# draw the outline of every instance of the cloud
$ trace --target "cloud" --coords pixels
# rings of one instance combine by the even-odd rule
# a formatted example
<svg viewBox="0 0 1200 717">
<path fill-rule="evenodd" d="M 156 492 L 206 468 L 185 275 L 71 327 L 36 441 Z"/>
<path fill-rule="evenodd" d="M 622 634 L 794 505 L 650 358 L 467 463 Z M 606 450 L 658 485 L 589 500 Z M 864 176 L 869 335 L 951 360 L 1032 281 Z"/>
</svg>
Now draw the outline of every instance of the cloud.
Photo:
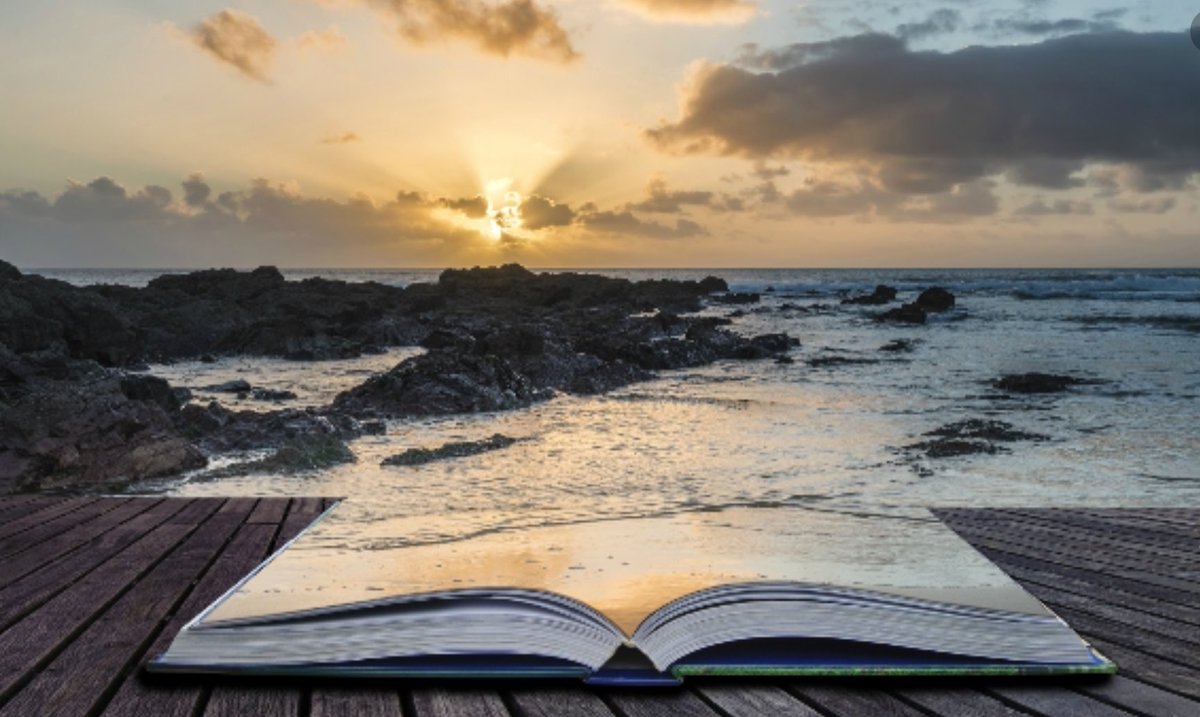
<svg viewBox="0 0 1200 717">
<path fill-rule="evenodd" d="M 294 40 L 296 47 L 303 52 L 311 51 L 324 52 L 339 50 L 347 45 L 347 40 L 338 27 L 331 26 L 324 30 L 308 30 Z"/>
<path fill-rule="evenodd" d="M 223 10 L 197 23 L 188 34 L 191 42 L 214 58 L 234 68 L 247 77 L 265 83 L 270 83 L 269 71 L 278 46 L 276 39 L 265 30 L 254 17 L 232 10 Z"/>
<path fill-rule="evenodd" d="M 1022 216 L 1069 215 L 1093 215 L 1093 208 L 1090 202 L 1083 201 L 1063 199 L 1046 202 L 1042 197 L 1037 197 L 1033 201 L 1014 210 L 1014 214 Z"/>
<path fill-rule="evenodd" d="M 482 238 L 478 228 L 465 221 L 471 217 L 462 207 L 450 208 L 442 201 L 416 192 L 401 192 L 385 202 L 359 196 L 342 199 L 306 196 L 285 184 L 259 178 L 243 189 L 216 194 L 200 173 L 192 174 L 182 181 L 182 198 L 177 201 L 170 190 L 153 184 L 133 191 L 105 176 L 86 183 L 71 182 L 55 197 L 27 191 L 0 191 L 0 231 L 4 251 L 36 266 L 77 262 L 162 266 L 192 255 L 207 257 L 200 263 L 227 262 L 238 256 L 252 256 L 251 261 L 317 262 L 325 265 L 361 261 L 391 252 L 402 258 L 412 252 L 443 256 Z"/>
<path fill-rule="evenodd" d="M 532 0 L 503 0 L 491 3 L 480 0 L 365 0 L 372 6 L 392 19 L 400 36 L 410 42 L 420 44 L 446 40 L 459 40 L 474 46 L 478 51 L 503 57 L 522 56 L 568 64 L 579 57 L 568 34 L 560 23 L 554 10 L 540 5 Z"/>
<path fill-rule="evenodd" d="M 709 232 L 696 222 L 681 218 L 677 220 L 674 225 L 640 219 L 629 211 L 597 210 L 585 206 L 586 211 L 581 210 L 579 224 L 590 230 L 602 233 L 661 239 L 687 238 L 705 235 Z"/>
<path fill-rule="evenodd" d="M 708 206 L 714 201 L 714 193 L 710 191 L 695 190 L 685 191 L 668 189 L 665 181 L 660 178 L 652 179 L 647 188 L 648 197 L 638 202 L 628 204 L 626 208 L 630 210 L 654 213 L 678 213 L 684 210 L 685 205 Z"/>
<path fill-rule="evenodd" d="M 333 145 L 346 144 L 361 141 L 361 137 L 355 132 L 346 132 L 327 135 L 320 140 L 321 144 Z"/>
<path fill-rule="evenodd" d="M 452 198 L 454 199 L 443 198 L 438 201 L 440 205 L 461 213 L 465 216 L 472 219 L 482 219 L 488 216 L 489 204 L 487 198 L 479 195 L 467 198 Z"/>
<path fill-rule="evenodd" d="M 737 65 L 702 65 L 684 89 L 681 118 L 646 131 L 649 141 L 662 151 L 867 166 L 881 189 L 899 193 L 940 193 L 986 177 L 1004 174 L 1013 182 L 1048 188 L 1077 186 L 1073 174 L 1085 165 L 1108 164 L 1130 167 L 1143 186 L 1183 187 L 1200 166 L 1200 74 L 1195 49 L 1174 34 L 1108 32 L 1056 38 L 1032 45 L 976 46 L 948 53 L 911 51 L 900 38 L 866 35 L 766 51 L 745 47 Z"/>
<path fill-rule="evenodd" d="M 737 24 L 749 20 L 756 12 L 756 4 L 745 0 L 619 0 L 620 4 L 652 20 L 699 24 Z"/>
<path fill-rule="evenodd" d="M 955 9 L 943 8 L 934 11 L 923 21 L 919 22 L 902 24 L 897 28 L 896 35 L 907 40 L 918 40 L 937 35 L 950 33 L 959 29 L 962 24 L 962 15 Z"/>
<path fill-rule="evenodd" d="M 567 205 L 558 203 L 550 199 L 534 195 L 525 198 L 520 205 L 519 210 L 523 227 L 530 230 L 537 230 L 550 227 L 565 226 L 572 224 L 576 216 L 575 212 Z"/>
</svg>

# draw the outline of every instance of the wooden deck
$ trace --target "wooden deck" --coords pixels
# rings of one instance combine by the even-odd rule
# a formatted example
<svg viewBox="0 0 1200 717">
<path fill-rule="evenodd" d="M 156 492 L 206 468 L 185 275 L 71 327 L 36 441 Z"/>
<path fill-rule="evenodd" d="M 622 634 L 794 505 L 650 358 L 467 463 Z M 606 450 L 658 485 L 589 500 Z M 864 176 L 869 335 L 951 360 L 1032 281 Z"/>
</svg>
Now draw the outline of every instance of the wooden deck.
<svg viewBox="0 0 1200 717">
<path fill-rule="evenodd" d="M 0 716 L 145 715 L 287 717 L 433 715 L 608 717 L 781 715 L 786 716 L 938 715 L 984 717 L 995 715 L 1200 715 L 1200 510 L 940 510 L 939 516 L 1060 614 L 1121 667 L 1115 678 L 973 682 L 847 681 L 698 682 L 677 690 L 619 691 L 569 686 L 378 683 L 254 682 L 216 679 L 145 681 L 140 664 L 164 648 L 180 626 L 326 507 L 324 499 L 178 499 L 21 496 L 0 499 Z"/>
</svg>

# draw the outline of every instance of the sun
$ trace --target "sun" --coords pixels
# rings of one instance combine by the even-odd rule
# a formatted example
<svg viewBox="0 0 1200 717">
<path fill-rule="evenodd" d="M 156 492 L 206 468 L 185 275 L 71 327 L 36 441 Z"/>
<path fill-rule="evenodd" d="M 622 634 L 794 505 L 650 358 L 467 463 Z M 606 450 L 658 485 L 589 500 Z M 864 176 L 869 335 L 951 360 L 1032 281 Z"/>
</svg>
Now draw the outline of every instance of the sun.
<svg viewBox="0 0 1200 717">
<path fill-rule="evenodd" d="M 497 242 L 507 233 L 521 228 L 523 224 L 520 209 L 523 199 L 522 195 L 513 188 L 513 181 L 510 177 L 486 181 L 484 194 L 487 201 L 487 213 L 483 230 L 484 235 Z"/>
</svg>

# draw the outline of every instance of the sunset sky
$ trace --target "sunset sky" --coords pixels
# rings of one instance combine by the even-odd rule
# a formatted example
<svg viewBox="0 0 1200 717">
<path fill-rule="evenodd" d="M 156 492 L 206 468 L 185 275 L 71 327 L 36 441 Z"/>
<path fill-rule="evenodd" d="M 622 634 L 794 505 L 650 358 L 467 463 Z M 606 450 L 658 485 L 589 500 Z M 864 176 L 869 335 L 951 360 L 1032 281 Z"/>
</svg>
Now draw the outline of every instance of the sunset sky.
<svg viewBox="0 0 1200 717">
<path fill-rule="evenodd" d="M 1133 3 L 942 0 L 927 2 L 728 0 L 268 0 L 224 3 L 205 0 L 41 0 L 0 6 L 0 258 L 24 267 L 170 267 L 279 265 L 297 267 L 435 267 L 516 261 L 540 267 L 697 266 L 1200 266 L 1200 53 L 1187 36 L 1194 11 L 1165 0 Z"/>
</svg>

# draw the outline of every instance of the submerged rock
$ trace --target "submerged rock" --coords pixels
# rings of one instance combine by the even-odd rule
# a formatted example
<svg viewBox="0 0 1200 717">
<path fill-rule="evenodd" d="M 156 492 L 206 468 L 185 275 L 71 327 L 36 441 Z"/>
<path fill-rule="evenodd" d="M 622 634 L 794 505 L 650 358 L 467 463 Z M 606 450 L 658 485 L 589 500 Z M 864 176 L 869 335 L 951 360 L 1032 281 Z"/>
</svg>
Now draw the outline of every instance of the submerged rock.
<svg viewBox="0 0 1200 717">
<path fill-rule="evenodd" d="M 222 393 L 243 393 L 250 392 L 252 388 L 251 384 L 243 379 L 235 379 L 221 383 L 205 386 L 200 390 Z"/>
<path fill-rule="evenodd" d="M 941 312 L 949 310 L 955 306 L 955 296 L 950 292 L 940 287 L 932 287 L 922 291 L 915 302 L 916 306 L 927 312 Z"/>
<path fill-rule="evenodd" d="M 411 466 L 420 465 L 443 459 L 465 457 L 502 449 L 517 443 L 517 439 L 497 433 L 488 438 L 477 441 L 451 442 L 434 449 L 420 448 L 412 448 L 383 460 L 381 466 Z"/>
<path fill-rule="evenodd" d="M 906 450 L 920 454 L 927 458 L 935 459 L 975 454 L 993 454 L 1008 450 L 999 444 L 1023 441 L 1041 441 L 1048 440 L 1047 436 L 1021 430 L 1004 421 L 980 419 L 969 419 L 944 425 L 922 434 L 932 439 L 905 446 Z"/>
<path fill-rule="evenodd" d="M 858 305 L 883 305 L 895 300 L 897 292 L 895 288 L 885 285 L 880 284 L 875 287 L 874 291 L 870 294 L 851 297 L 842 300 L 841 304 Z"/>
<path fill-rule="evenodd" d="M 925 324 L 927 319 L 926 312 L 915 304 L 905 304 L 900 307 L 888 310 L 875 316 L 876 321 L 883 322 L 903 323 L 916 325 Z"/>
<path fill-rule="evenodd" d="M 1085 385 L 1096 385 L 1104 382 L 1096 379 L 1088 379 L 1064 375 L 1035 372 L 1017 374 L 1008 374 L 994 380 L 990 384 L 995 388 L 1009 393 L 1028 394 L 1059 393 L 1066 391 L 1070 386 Z"/>
<path fill-rule="evenodd" d="M 289 400 L 293 400 L 297 398 L 297 394 L 289 390 L 278 390 L 263 388 L 256 388 L 251 391 L 251 396 L 254 400 L 275 402 Z"/>
</svg>

